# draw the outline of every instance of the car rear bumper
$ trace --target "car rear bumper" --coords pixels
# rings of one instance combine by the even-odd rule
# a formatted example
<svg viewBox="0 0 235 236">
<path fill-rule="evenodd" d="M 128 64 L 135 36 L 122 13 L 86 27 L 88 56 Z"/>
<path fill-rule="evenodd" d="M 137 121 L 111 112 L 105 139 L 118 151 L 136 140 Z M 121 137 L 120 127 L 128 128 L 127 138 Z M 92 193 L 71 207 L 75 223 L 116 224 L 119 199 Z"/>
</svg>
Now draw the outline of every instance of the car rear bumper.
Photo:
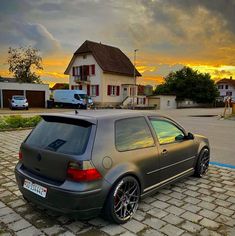
<svg viewBox="0 0 235 236">
<path fill-rule="evenodd" d="M 87 219 L 96 217 L 101 211 L 107 195 L 109 188 L 108 183 L 104 189 L 98 189 L 87 191 L 77 192 L 79 191 L 71 191 L 65 190 L 57 186 L 52 186 L 51 184 L 43 183 L 23 172 L 21 168 L 19 163 L 15 169 L 15 173 L 16 179 L 19 189 L 25 198 L 30 201 L 45 208 L 53 210 L 60 213 L 72 215 L 77 217 L 81 219 Z M 47 188 L 47 194 L 45 198 L 39 196 L 23 187 L 24 180 L 27 179 L 34 183 L 35 183 L 43 187 Z"/>
</svg>

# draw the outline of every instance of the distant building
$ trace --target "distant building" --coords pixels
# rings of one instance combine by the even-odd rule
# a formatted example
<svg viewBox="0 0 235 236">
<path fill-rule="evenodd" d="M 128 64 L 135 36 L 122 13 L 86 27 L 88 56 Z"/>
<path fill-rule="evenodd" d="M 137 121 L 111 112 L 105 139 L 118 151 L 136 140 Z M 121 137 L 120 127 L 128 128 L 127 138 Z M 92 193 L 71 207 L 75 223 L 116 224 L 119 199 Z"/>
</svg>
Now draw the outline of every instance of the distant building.
<svg viewBox="0 0 235 236">
<path fill-rule="evenodd" d="M 1 78 L 0 81 L 0 108 L 8 108 L 9 106 L 9 99 L 10 99 L 15 95 L 24 95 L 27 99 L 29 103 L 29 108 L 36 107 L 46 107 L 47 105 L 46 101 L 49 99 L 49 85 L 47 84 L 26 83 L 21 83 L 17 82 L 14 78 Z"/>
<path fill-rule="evenodd" d="M 147 101 L 141 97 L 138 98 L 137 93 L 137 86 L 135 86 L 134 73 L 134 66 L 127 56 L 118 48 L 103 44 L 89 41 L 85 41 L 77 50 L 74 54 L 65 72 L 65 74 L 69 75 L 69 83 L 70 89 L 82 89 L 86 91 L 88 95 L 92 97 L 93 101 L 97 104 L 102 105 L 122 105 L 123 103 L 127 104 L 133 103 L 133 98 L 135 104 Z M 135 73 L 137 77 L 142 76 L 135 68 Z"/>
<path fill-rule="evenodd" d="M 231 76 L 230 79 L 226 79 L 226 78 L 220 80 L 216 83 L 221 97 L 224 97 L 229 96 L 234 97 L 235 95 L 235 80 L 231 79 L 233 78 Z"/>
<path fill-rule="evenodd" d="M 174 95 L 155 95 L 151 96 L 148 96 L 148 106 L 151 107 L 156 107 L 154 108 L 164 110 L 169 109 L 173 109 L 177 108 L 176 96 Z"/>
<path fill-rule="evenodd" d="M 52 90 L 65 89 L 69 89 L 69 84 L 67 83 L 57 83 L 50 89 Z"/>
</svg>

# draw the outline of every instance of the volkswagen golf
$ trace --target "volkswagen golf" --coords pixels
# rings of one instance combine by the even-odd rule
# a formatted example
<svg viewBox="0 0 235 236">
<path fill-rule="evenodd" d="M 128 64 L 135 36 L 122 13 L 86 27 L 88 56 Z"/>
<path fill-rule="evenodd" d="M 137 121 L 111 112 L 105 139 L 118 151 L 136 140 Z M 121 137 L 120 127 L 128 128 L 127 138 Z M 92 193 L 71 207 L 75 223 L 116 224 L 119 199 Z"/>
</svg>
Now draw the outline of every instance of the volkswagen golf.
<svg viewBox="0 0 235 236">
<path fill-rule="evenodd" d="M 159 188 L 190 175 L 201 177 L 205 174 L 209 166 L 210 152 L 209 143 L 206 137 L 187 132 L 184 128 L 171 118 L 148 111 L 108 110 L 100 111 L 80 111 L 73 114 L 54 114 L 42 115 L 42 120 L 32 131 L 21 145 L 19 153 L 19 161 L 15 168 L 16 179 L 20 190 L 26 200 L 30 201 L 47 209 L 51 209 L 64 214 L 70 214 L 82 219 L 89 219 L 102 213 L 105 218 L 120 225 L 130 220 L 137 209 L 140 199 L 155 193 Z"/>
</svg>

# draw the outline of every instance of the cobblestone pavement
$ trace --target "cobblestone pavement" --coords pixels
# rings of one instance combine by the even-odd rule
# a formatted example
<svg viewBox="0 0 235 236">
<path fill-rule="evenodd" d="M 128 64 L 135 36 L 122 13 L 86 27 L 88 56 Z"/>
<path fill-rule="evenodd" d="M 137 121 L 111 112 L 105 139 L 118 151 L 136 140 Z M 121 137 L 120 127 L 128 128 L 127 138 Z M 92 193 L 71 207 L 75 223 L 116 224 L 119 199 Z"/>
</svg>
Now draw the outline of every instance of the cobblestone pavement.
<svg viewBox="0 0 235 236">
<path fill-rule="evenodd" d="M 224 235 L 235 236 L 235 171 L 231 169 L 227 169 L 210 166 L 207 176 L 201 179 L 190 177 L 161 190 L 156 194 L 141 201 L 138 212 L 131 221 L 121 226 L 117 225 L 113 225 L 99 218 L 88 221 L 76 221 L 65 216 L 57 214 L 53 212 L 39 208 L 34 205 L 25 202 L 17 188 L 13 171 L 14 167 L 17 162 L 19 145 L 29 132 L 28 130 L 22 131 L 0 132 L 0 235 L 17 235 L 21 236 L 34 235 L 86 235 L 90 236 L 95 235 L 116 235 L 129 236 L 133 235 L 146 236 L 160 236 L 165 235 L 176 236 L 180 235 L 184 236 L 195 235 L 210 236 Z"/>
</svg>

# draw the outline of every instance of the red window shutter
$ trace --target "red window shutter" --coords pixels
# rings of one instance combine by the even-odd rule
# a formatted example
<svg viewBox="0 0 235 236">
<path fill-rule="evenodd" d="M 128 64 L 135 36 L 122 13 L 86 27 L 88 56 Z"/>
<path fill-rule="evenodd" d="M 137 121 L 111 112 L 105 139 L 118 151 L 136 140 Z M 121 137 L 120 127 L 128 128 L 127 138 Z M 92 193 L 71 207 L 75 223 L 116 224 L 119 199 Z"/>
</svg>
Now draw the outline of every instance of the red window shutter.
<svg viewBox="0 0 235 236">
<path fill-rule="evenodd" d="M 91 85 L 87 84 L 87 95 L 90 96 L 90 86 Z"/>
<path fill-rule="evenodd" d="M 75 76 L 75 67 L 72 67 L 72 75 Z"/>
<path fill-rule="evenodd" d="M 71 88 L 71 90 L 74 90 L 74 85 L 72 85 Z"/>
<path fill-rule="evenodd" d="M 111 85 L 108 85 L 107 88 L 107 95 L 111 95 Z"/>
<path fill-rule="evenodd" d="M 94 75 L 95 75 L 95 65 L 91 65 L 91 74 Z"/>
<path fill-rule="evenodd" d="M 99 96 L 99 85 L 96 85 L 96 96 Z"/>
<path fill-rule="evenodd" d="M 82 90 L 82 85 L 80 83 L 79 88 L 79 90 Z"/>
<path fill-rule="evenodd" d="M 89 76 L 90 75 L 89 66 L 85 66 L 86 68 L 86 75 Z"/>
<path fill-rule="evenodd" d="M 116 95 L 119 96 L 120 94 L 120 86 L 117 86 L 116 91 Z"/>
<path fill-rule="evenodd" d="M 143 98 L 143 104 L 145 104 L 146 100 L 146 98 Z"/>
</svg>

